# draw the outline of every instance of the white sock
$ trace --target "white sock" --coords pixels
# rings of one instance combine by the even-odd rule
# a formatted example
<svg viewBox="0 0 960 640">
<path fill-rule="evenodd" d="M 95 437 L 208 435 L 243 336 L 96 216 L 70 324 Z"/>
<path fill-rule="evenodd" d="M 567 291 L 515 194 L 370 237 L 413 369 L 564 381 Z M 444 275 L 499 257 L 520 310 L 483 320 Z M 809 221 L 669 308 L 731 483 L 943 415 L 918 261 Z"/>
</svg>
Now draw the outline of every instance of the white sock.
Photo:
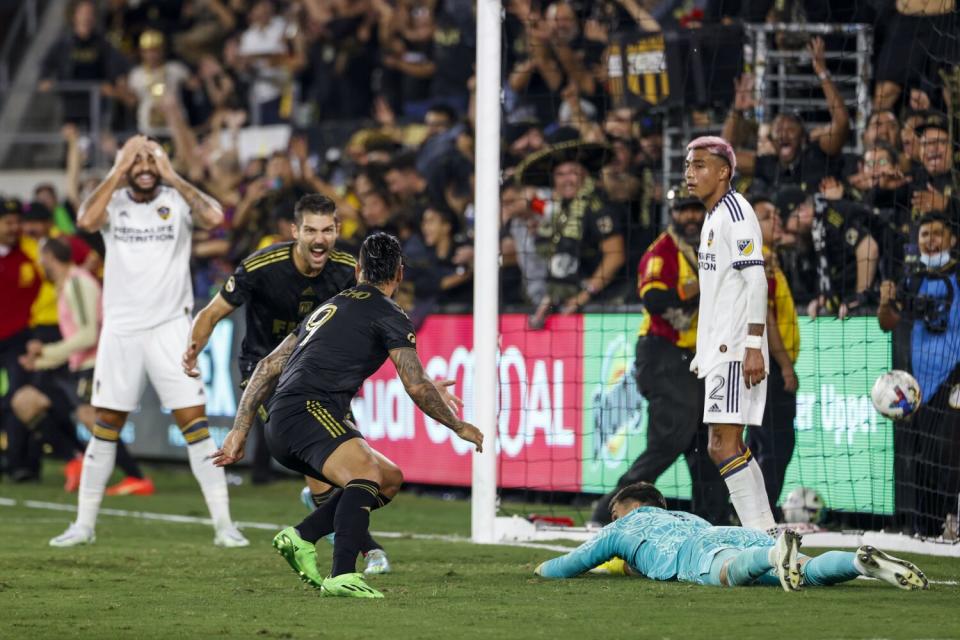
<svg viewBox="0 0 960 640">
<path fill-rule="evenodd" d="M 766 531 L 777 526 L 769 507 L 765 486 L 763 482 L 762 473 L 756 461 L 751 456 L 746 465 L 738 465 L 733 474 L 728 473 L 724 478 L 732 502 L 743 527 Z"/>
<path fill-rule="evenodd" d="M 76 524 L 93 531 L 95 527 L 97 517 L 107 483 L 115 466 L 117 443 L 92 437 L 85 451 L 78 493 L 78 507 Z"/>
<path fill-rule="evenodd" d="M 228 491 L 224 469 L 216 466 L 207 457 L 214 452 L 217 448 L 212 438 L 206 438 L 187 447 L 191 469 L 199 484 L 216 530 L 234 526 L 230 515 Z"/>
</svg>

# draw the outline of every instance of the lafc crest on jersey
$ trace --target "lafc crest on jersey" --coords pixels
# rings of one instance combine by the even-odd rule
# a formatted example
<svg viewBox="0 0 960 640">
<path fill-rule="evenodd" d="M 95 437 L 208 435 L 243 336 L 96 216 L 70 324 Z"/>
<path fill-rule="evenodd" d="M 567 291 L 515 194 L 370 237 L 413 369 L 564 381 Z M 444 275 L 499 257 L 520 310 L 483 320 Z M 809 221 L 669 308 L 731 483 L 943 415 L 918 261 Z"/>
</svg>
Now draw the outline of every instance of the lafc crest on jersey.
<svg viewBox="0 0 960 640">
<path fill-rule="evenodd" d="M 162 220 L 167 220 L 170 216 L 171 211 L 167 206 L 162 206 L 157 209 L 157 213 Z"/>
</svg>

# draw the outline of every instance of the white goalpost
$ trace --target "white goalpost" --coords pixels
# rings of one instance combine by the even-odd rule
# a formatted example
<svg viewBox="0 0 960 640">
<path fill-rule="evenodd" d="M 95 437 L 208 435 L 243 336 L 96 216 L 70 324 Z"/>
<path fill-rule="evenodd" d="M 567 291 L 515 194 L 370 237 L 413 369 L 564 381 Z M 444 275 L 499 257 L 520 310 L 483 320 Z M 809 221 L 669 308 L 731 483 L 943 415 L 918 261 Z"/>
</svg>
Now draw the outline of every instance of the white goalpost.
<svg viewBox="0 0 960 640">
<path fill-rule="evenodd" d="M 496 543 L 495 528 L 497 489 L 497 402 L 499 381 L 497 370 L 499 327 L 499 254 L 500 126 L 501 98 L 500 78 L 502 9 L 500 0 L 477 0 L 476 92 L 475 97 L 475 233 L 473 343 L 474 365 L 474 420 L 484 436 L 484 453 L 472 455 L 471 536 L 475 543 Z"/>
</svg>

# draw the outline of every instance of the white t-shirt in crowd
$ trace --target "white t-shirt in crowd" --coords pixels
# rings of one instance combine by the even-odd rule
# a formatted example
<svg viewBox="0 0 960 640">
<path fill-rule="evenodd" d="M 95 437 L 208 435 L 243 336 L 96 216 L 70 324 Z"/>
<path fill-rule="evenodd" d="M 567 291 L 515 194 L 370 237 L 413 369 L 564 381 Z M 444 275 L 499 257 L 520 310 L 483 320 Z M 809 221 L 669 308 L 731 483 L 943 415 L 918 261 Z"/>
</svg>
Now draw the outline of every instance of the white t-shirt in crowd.
<svg viewBox="0 0 960 640">
<path fill-rule="evenodd" d="M 160 186 L 154 199 L 143 203 L 133 200 L 127 188 L 115 191 L 107 207 L 108 221 L 101 231 L 104 239 L 106 252 L 104 270 L 103 305 L 104 331 L 127 334 L 148 330 L 176 318 L 190 315 L 193 303 L 190 263 L 193 224 L 189 205 L 176 190 L 166 186 Z"/>
</svg>

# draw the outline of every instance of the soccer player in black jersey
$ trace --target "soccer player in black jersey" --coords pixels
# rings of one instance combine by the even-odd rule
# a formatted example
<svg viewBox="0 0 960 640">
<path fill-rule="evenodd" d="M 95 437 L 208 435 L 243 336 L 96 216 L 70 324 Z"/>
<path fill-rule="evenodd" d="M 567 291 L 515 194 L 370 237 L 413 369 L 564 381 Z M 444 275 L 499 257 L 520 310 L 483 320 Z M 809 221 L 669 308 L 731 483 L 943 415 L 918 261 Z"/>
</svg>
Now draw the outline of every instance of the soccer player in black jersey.
<svg viewBox="0 0 960 640">
<path fill-rule="evenodd" d="M 403 279 L 402 252 L 397 238 L 381 232 L 368 237 L 362 245 L 357 272 L 358 285 L 331 298 L 307 317 L 298 329 L 257 365 L 240 401 L 234 426 L 213 458 L 216 465 L 223 466 L 242 459 L 247 437 L 258 407 L 272 393 L 266 435 L 272 455 L 286 467 L 343 488 L 337 501 L 322 505 L 299 524 L 277 533 L 273 544 L 303 580 L 330 596 L 378 598 L 383 594 L 369 587 L 355 570 L 356 559 L 369 528 L 370 511 L 386 505 L 400 488 L 385 474 L 381 461 L 354 425 L 349 404 L 365 380 L 390 357 L 407 392 L 421 410 L 482 451 L 483 435 L 476 427 L 458 418 L 440 384 L 427 377 L 415 348 L 416 338 L 410 319 L 391 298 Z M 336 533 L 331 574 L 324 580 L 317 567 L 315 542 L 332 531 Z"/>
<path fill-rule="evenodd" d="M 207 343 L 217 323 L 237 308 L 245 305 L 246 330 L 238 360 L 243 388 L 258 362 L 272 351 L 310 313 L 322 302 L 356 284 L 355 270 L 356 262 L 352 256 L 334 249 L 340 228 L 335 202 L 324 195 L 312 194 L 300 198 L 294 209 L 294 241 L 275 244 L 254 253 L 241 263 L 219 292 L 194 320 L 190 343 L 183 357 L 183 369 L 189 376 L 198 377 L 197 358 Z M 263 433 L 265 410 L 255 418 L 253 459 L 252 463 L 254 479 L 269 477 L 270 455 Z M 366 574 L 389 572 L 390 566 L 382 547 L 370 537 L 361 550 L 367 558 Z M 308 477 L 309 490 L 314 506 L 319 506 L 333 497 L 336 488 Z M 401 470 L 384 458 L 390 474 L 398 477 Z"/>
</svg>

